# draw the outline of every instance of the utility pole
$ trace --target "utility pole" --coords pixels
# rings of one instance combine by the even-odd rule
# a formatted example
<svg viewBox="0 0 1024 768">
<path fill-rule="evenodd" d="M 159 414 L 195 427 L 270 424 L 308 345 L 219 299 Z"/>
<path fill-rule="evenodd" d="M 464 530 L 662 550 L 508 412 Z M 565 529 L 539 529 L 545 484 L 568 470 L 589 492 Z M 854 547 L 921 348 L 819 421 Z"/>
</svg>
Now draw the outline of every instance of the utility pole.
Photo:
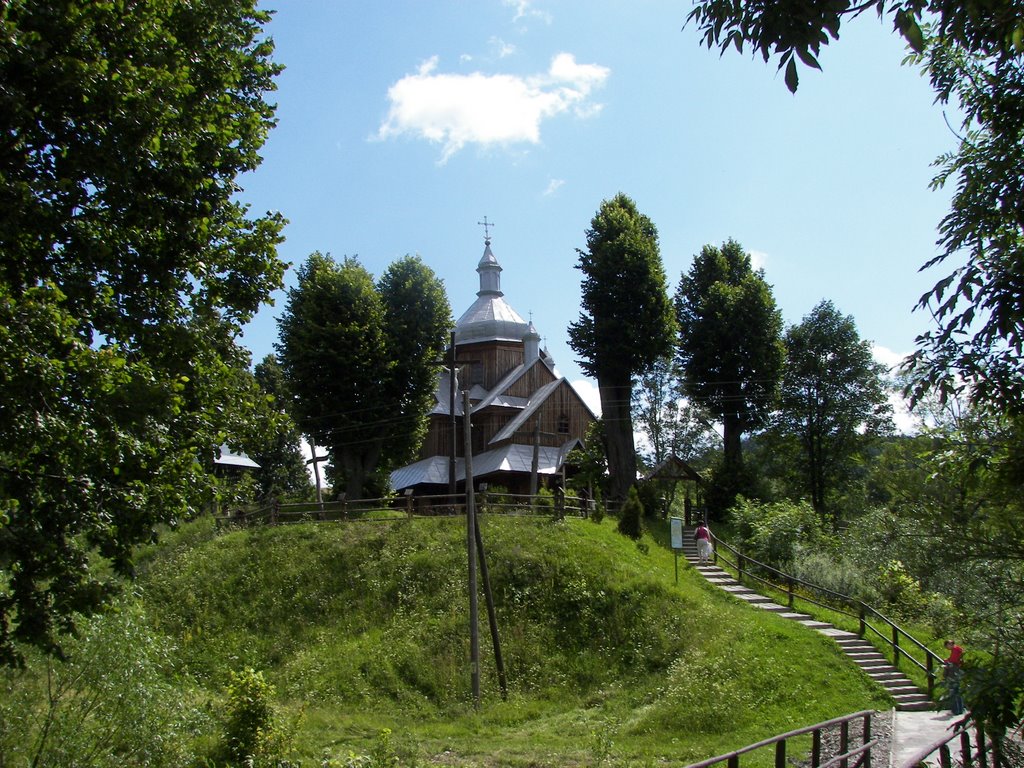
<svg viewBox="0 0 1024 768">
<path fill-rule="evenodd" d="M 472 468 L 472 443 L 469 390 L 462 390 L 463 397 L 466 485 L 467 537 L 469 594 L 471 667 L 472 691 L 475 706 L 480 707 L 480 686 L 477 575 L 476 531 L 475 501 Z"/>
<path fill-rule="evenodd" d="M 456 414 L 456 378 L 457 372 L 456 363 L 455 330 L 451 330 L 450 335 L 449 378 L 450 383 L 449 392 L 450 425 L 449 444 L 449 489 L 450 503 L 454 506 L 456 502 L 456 448 L 458 436 Z"/>
</svg>

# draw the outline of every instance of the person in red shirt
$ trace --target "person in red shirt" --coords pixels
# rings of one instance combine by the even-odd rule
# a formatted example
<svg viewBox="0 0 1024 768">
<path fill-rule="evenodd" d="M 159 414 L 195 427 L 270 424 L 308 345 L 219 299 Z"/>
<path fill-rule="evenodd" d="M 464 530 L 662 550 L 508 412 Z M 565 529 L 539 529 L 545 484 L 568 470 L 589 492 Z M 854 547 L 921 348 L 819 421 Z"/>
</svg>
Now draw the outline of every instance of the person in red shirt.
<svg viewBox="0 0 1024 768">
<path fill-rule="evenodd" d="M 963 649 L 952 640 L 946 640 L 944 646 L 950 654 L 944 662 L 944 678 L 949 707 L 954 715 L 963 714 L 965 708 L 960 689 L 960 683 L 962 672 Z"/>
</svg>

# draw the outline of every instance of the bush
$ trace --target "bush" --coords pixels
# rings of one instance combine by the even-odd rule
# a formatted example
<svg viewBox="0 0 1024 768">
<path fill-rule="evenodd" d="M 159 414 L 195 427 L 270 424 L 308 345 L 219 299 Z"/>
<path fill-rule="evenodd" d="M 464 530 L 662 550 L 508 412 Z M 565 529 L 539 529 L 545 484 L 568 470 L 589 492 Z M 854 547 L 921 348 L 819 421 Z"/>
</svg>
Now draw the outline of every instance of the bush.
<svg viewBox="0 0 1024 768">
<path fill-rule="evenodd" d="M 174 690 L 170 682 L 173 649 L 151 629 L 147 616 L 137 601 L 125 598 L 105 613 L 79 622 L 79 635 L 65 642 L 66 661 L 59 661 L 29 652 L 26 670 L 5 670 L 0 677 L 0 765 L 33 765 L 39 768 L 73 766 L 186 766 L 196 763 L 190 748 L 197 735 L 209 723 L 180 687 Z"/>
<path fill-rule="evenodd" d="M 730 511 L 730 520 L 739 539 L 735 542 L 744 554 L 780 570 L 790 570 L 800 546 L 819 548 L 828 546 L 828 541 L 818 516 L 808 503 L 783 501 L 767 504 L 748 500 L 740 497 Z"/>
<path fill-rule="evenodd" d="M 619 532 L 635 540 L 639 540 L 643 533 L 643 520 L 644 508 L 640 501 L 636 487 L 632 485 L 626 502 L 621 506 L 618 528 Z"/>
<path fill-rule="evenodd" d="M 261 758 L 274 758 L 280 750 L 280 736 L 275 726 L 271 700 L 274 695 L 274 688 L 264 678 L 262 673 L 246 667 L 240 672 L 231 672 L 228 690 L 227 714 L 224 735 L 226 751 L 232 761 L 239 765 L 251 765 Z"/>
</svg>

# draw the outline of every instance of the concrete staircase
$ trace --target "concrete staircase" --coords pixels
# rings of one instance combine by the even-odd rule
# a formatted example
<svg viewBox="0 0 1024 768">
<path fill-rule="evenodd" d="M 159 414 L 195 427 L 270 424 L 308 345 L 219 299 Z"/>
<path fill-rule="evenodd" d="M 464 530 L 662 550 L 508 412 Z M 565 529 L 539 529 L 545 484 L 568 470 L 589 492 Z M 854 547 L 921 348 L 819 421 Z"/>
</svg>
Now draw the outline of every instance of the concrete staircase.
<svg viewBox="0 0 1024 768">
<path fill-rule="evenodd" d="M 792 611 L 787 607 L 738 583 L 733 577 L 721 568 L 711 565 L 700 565 L 692 529 L 684 529 L 682 554 L 708 581 L 755 608 L 772 612 L 815 630 L 833 639 L 842 651 L 858 665 L 864 673 L 884 687 L 894 700 L 896 711 L 914 712 L 934 710 L 937 706 L 900 671 L 891 665 L 885 657 L 872 645 L 855 634 L 835 627 L 829 623 L 818 621 L 806 614 Z"/>
</svg>

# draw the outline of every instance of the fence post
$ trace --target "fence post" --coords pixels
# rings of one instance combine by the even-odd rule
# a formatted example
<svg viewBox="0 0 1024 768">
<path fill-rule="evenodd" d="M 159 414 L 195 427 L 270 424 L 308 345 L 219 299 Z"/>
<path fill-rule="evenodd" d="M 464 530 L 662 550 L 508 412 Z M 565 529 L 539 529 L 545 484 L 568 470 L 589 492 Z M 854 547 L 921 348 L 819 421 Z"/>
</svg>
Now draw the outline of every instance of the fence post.
<svg viewBox="0 0 1024 768">
<path fill-rule="evenodd" d="M 859 602 L 859 628 L 858 633 L 861 638 L 864 638 L 866 633 L 866 608 L 864 602 Z"/>
<path fill-rule="evenodd" d="M 892 640 L 894 659 L 894 667 L 899 670 L 900 663 L 899 631 L 894 624 L 892 627 Z"/>
<path fill-rule="evenodd" d="M 822 736 L 820 728 L 813 731 L 812 742 L 812 761 L 811 768 L 816 768 L 820 765 L 821 759 Z"/>
<path fill-rule="evenodd" d="M 928 698 L 934 700 L 934 678 L 935 676 L 933 655 L 929 652 L 926 655 L 926 666 L 927 690 Z"/>
<path fill-rule="evenodd" d="M 862 730 L 862 745 L 871 741 L 872 723 L 872 716 L 870 712 L 864 716 Z M 871 768 L 871 749 L 869 748 L 863 755 L 861 764 L 862 768 Z"/>
<path fill-rule="evenodd" d="M 961 759 L 962 765 L 966 768 L 970 768 L 973 764 L 973 757 L 971 753 L 971 742 L 969 729 L 965 727 L 960 734 L 960 741 Z"/>
<path fill-rule="evenodd" d="M 775 768 L 786 768 L 786 740 L 782 739 L 776 743 L 775 758 Z"/>
<path fill-rule="evenodd" d="M 794 581 L 791 576 L 787 576 L 788 592 L 788 606 L 792 611 L 795 605 L 794 588 Z"/>
<path fill-rule="evenodd" d="M 739 768 L 739 755 L 734 754 L 729 757 L 727 762 L 728 768 Z"/>
<path fill-rule="evenodd" d="M 744 555 L 738 552 L 737 559 L 737 568 L 738 574 L 737 578 L 738 582 L 742 584 L 743 579 L 744 567 Z"/>
<path fill-rule="evenodd" d="M 845 755 L 849 750 L 849 720 L 844 720 L 840 726 L 840 752 L 845 756 L 840 761 L 840 768 L 848 768 L 848 759 Z"/>
</svg>

